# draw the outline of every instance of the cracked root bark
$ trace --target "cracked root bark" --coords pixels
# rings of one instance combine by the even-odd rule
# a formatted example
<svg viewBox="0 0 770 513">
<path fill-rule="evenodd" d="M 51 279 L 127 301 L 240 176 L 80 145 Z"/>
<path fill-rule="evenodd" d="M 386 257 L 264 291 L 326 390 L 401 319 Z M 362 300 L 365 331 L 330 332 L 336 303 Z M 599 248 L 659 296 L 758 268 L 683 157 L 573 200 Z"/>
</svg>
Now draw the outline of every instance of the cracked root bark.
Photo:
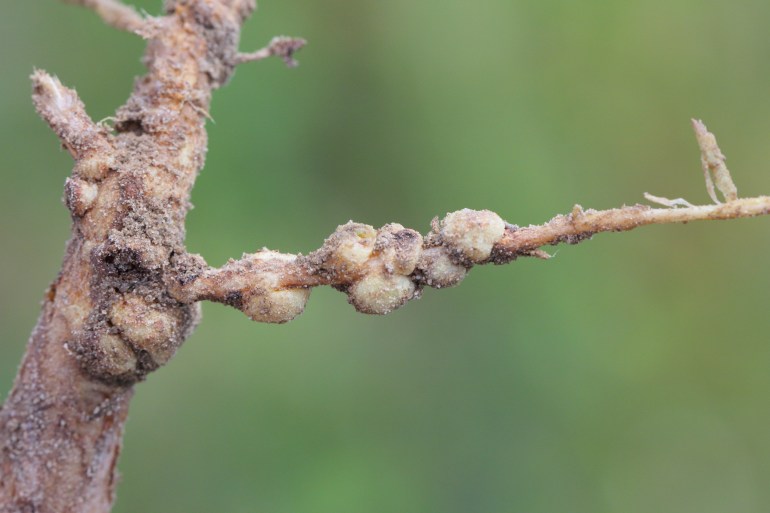
<svg viewBox="0 0 770 513">
<path fill-rule="evenodd" d="M 0 413 L 0 512 L 108 512 L 115 497 L 116 468 L 127 411 L 135 383 L 167 362 L 199 321 L 199 300 L 212 300 L 235 306 L 256 321 L 282 323 L 302 313 L 312 287 L 328 284 L 346 293 L 352 305 L 362 313 L 385 314 L 418 296 L 423 288 L 456 286 L 474 265 L 507 263 L 524 256 L 548 257 L 542 246 L 580 242 L 599 232 L 628 230 L 649 224 L 759 216 L 770 212 L 770 197 L 739 198 L 716 141 L 701 122 L 694 122 L 708 188 L 715 204 L 695 207 L 688 202 L 647 196 L 667 209 L 638 205 L 603 211 L 584 210 L 578 206 L 540 226 L 517 227 L 490 211 L 461 210 L 434 220 L 427 235 L 394 223 L 378 229 L 352 221 L 339 227 L 318 250 L 303 256 L 263 250 L 214 269 L 199 256 L 187 253 L 184 244 L 184 222 L 195 177 L 203 166 L 207 143 L 205 125 L 212 91 L 228 81 L 236 65 L 276 55 L 294 66 L 294 54 L 305 41 L 281 36 L 260 51 L 241 54 L 237 48 L 241 25 L 255 8 L 254 0 L 166 0 L 164 16 L 145 18 L 115 0 L 66 0 L 92 9 L 110 25 L 147 38 L 146 75 L 137 81 L 131 97 L 115 114 L 114 132 L 90 119 L 76 93 L 42 70 L 32 74 L 34 106 L 76 162 L 65 187 L 65 200 L 72 217 L 72 235 L 67 245 L 61 272 L 51 285 L 12 390 Z M 718 203 L 713 185 L 723 194 L 725 203 Z"/>
</svg>

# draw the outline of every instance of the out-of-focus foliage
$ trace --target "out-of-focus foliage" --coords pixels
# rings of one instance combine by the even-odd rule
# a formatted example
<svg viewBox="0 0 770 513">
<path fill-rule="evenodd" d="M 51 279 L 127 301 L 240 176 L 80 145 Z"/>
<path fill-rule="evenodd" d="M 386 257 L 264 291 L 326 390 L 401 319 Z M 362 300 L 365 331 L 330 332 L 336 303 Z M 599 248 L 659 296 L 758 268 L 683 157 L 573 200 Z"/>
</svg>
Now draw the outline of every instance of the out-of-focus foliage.
<svg viewBox="0 0 770 513">
<path fill-rule="evenodd" d="M 770 508 L 770 317 L 766 312 L 770 294 L 770 219 L 651 228 L 620 235 L 602 235 L 580 246 L 559 248 L 555 259 L 475 269 L 458 289 L 425 292 L 424 298 L 385 318 L 358 315 L 335 290 L 315 290 L 303 316 L 286 326 L 259 325 L 222 306 L 205 304 L 205 321 L 171 364 L 138 387 L 127 431 L 117 512 L 147 511 L 312 513 L 407 512 L 767 512 Z M 432 216 L 465 207 L 491 208 L 515 224 L 539 223 L 577 203 L 600 209 L 640 201 L 643 191 L 707 203 L 689 117 L 702 117 L 718 136 L 742 195 L 770 194 L 770 4 L 763 1 L 628 0 L 624 1 L 265 0 L 243 33 L 243 49 L 256 49 L 280 32 L 308 38 L 299 69 L 286 71 L 279 61 L 247 65 L 214 97 L 208 162 L 196 185 L 188 227 L 189 248 L 216 264 L 260 247 L 307 252 L 348 218 L 378 226 L 394 220 L 425 232 Z M 34 66 L 45 68 L 79 91 L 95 119 L 105 118 L 124 100 L 141 69 L 142 40 L 106 27 L 91 13 L 49 0 L 3 3 L 0 19 L 0 134 L 2 178 L 0 189 L 0 390 L 8 391 L 44 289 L 57 271 L 68 230 L 68 215 L 58 199 L 71 160 L 30 107 L 28 77 Z M 156 14 L 159 0 L 139 4 Z"/>
</svg>

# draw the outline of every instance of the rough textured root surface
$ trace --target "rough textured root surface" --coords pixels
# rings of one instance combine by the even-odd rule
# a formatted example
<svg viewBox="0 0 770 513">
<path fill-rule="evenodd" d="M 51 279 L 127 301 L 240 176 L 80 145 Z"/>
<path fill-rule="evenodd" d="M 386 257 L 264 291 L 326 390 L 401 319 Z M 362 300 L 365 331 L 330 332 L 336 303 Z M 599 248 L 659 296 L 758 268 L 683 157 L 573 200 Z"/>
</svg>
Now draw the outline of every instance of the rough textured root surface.
<svg viewBox="0 0 770 513">
<path fill-rule="evenodd" d="M 175 260 L 176 270 L 170 274 L 169 291 L 179 302 L 190 303 L 204 299 L 220 302 L 242 310 L 254 320 L 273 323 L 286 323 L 302 313 L 311 287 L 329 285 L 347 294 L 349 301 L 360 313 L 386 314 L 419 297 L 423 287 L 446 288 L 459 284 L 474 265 L 510 263 L 520 257 L 550 258 L 540 247 L 549 245 L 576 244 L 589 239 L 596 233 L 625 231 L 651 224 L 684 223 L 699 220 L 721 220 L 770 214 L 770 197 L 735 199 L 723 204 L 660 209 L 637 205 L 602 211 L 584 210 L 577 204 L 569 215 L 559 215 L 543 225 L 520 227 L 505 222 L 494 212 L 465 209 L 447 214 L 442 221 L 434 220 L 432 229 L 424 239 L 418 232 L 396 224 L 388 224 L 377 230 L 371 226 L 352 222 L 339 226 L 320 248 L 307 256 L 284 254 L 264 249 L 254 254 L 244 254 L 240 260 L 232 260 L 220 269 L 209 268 L 200 256 L 185 254 Z M 260 304 L 260 315 L 254 315 L 254 304 Z"/>
<path fill-rule="evenodd" d="M 117 476 L 115 468 L 120 451 L 124 425 L 132 392 L 131 387 L 114 387 L 83 379 L 81 368 L 62 341 L 69 337 L 65 318 L 56 312 L 52 301 L 47 300 L 37 327 L 30 341 L 30 347 L 20 368 L 13 392 L 0 411 L 0 509 L 3 513 L 34 511 L 46 512 L 87 511 L 109 511 L 114 498 Z"/>
<path fill-rule="evenodd" d="M 425 239 L 417 232 L 394 223 L 375 230 L 372 226 L 352 222 L 339 226 L 320 249 L 306 256 L 287 255 L 267 250 L 245 255 L 238 261 L 231 261 L 220 269 L 209 269 L 200 257 L 179 259 L 184 266 L 176 279 L 169 284 L 169 290 L 178 301 L 190 303 L 204 299 L 222 302 L 242 310 L 255 320 L 276 323 L 288 322 L 302 312 L 311 286 L 330 285 L 347 293 L 350 303 L 361 313 L 386 314 L 419 296 L 423 286 L 442 288 L 457 285 L 472 265 L 488 261 L 495 243 L 504 235 L 506 223 L 494 212 L 465 209 L 447 215 Z M 254 313 L 254 304 L 259 304 L 259 314 Z"/>
<path fill-rule="evenodd" d="M 105 23 L 117 29 L 132 32 L 139 32 L 146 27 L 146 22 L 133 8 L 123 4 L 116 0 L 62 0 L 66 3 L 83 6 L 91 9 L 99 15 Z"/>
<path fill-rule="evenodd" d="M 152 28 L 145 59 L 149 72 L 137 81 L 133 94 L 116 115 L 115 135 L 90 119 L 76 93 L 42 70 L 32 74 L 34 106 L 76 161 L 65 187 L 65 200 L 74 221 L 61 272 L 46 295 L 44 307 L 13 388 L 0 413 L 0 512 L 108 512 L 112 505 L 116 478 L 115 463 L 120 450 L 122 432 L 133 384 L 169 360 L 194 327 L 198 318 L 198 305 L 182 303 L 167 294 L 164 277 L 173 256 L 184 251 L 184 224 L 190 189 L 203 164 L 207 142 L 204 126 L 211 90 L 226 82 L 233 71 L 241 21 L 254 9 L 254 2 L 200 0 L 167 2 L 168 15 L 147 21 Z M 115 1 L 76 1 L 94 10 L 113 26 L 140 20 Z"/>
</svg>

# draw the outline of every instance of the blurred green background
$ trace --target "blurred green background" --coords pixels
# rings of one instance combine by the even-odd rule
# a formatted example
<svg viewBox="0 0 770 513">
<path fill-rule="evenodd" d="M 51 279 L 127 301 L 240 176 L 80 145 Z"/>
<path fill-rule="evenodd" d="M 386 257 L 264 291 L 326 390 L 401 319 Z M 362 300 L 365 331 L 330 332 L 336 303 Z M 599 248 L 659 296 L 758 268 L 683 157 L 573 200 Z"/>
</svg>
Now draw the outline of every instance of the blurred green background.
<svg viewBox="0 0 770 513">
<path fill-rule="evenodd" d="M 585 512 L 766 512 L 770 510 L 770 288 L 770 219 L 647 228 L 621 235 L 602 235 L 580 246 L 559 248 L 551 262 L 523 260 L 509 266 L 478 268 L 456 289 L 433 291 L 386 318 L 359 315 L 332 289 L 315 290 L 303 316 L 286 326 L 260 325 L 221 305 L 205 304 L 203 323 L 170 365 L 138 386 L 127 429 L 116 512 L 410 513 Z M 602 209 L 641 201 L 642 192 L 708 202 L 688 118 L 701 116 L 717 134 L 743 196 L 770 193 L 770 3 L 763 1 L 628 0 L 622 1 L 265 0 L 243 32 L 242 49 L 256 49 L 281 32 L 308 38 L 299 69 L 286 71 L 279 61 L 245 65 L 214 98 L 208 162 L 196 185 L 188 227 L 189 247 L 215 265 L 261 247 L 307 253 L 348 218 L 378 226 L 393 220 L 425 232 L 432 216 L 465 207 L 493 209 L 515 224 L 540 223 L 578 203 Z M 71 161 L 31 108 L 28 77 L 34 66 L 44 68 L 78 90 L 95 120 L 107 117 L 128 96 L 144 42 L 106 27 L 90 12 L 49 1 L 4 2 L 0 19 L 0 160 L 3 172 L 0 193 L 0 398 L 9 390 L 43 292 L 58 270 L 70 220 L 59 198 Z M 137 2 L 150 13 L 159 12 L 159 0 Z"/>
</svg>

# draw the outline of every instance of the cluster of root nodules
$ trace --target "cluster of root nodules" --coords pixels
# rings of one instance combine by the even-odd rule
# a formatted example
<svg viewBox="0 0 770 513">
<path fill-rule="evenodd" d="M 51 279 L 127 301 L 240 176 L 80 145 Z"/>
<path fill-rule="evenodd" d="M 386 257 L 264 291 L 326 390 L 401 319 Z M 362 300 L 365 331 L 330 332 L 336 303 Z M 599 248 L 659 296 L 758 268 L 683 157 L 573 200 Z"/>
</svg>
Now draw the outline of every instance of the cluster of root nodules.
<svg viewBox="0 0 770 513">
<path fill-rule="evenodd" d="M 403 305 L 411 299 L 419 297 L 423 287 L 445 288 L 457 285 L 472 266 L 489 260 L 493 247 L 504 235 L 506 223 L 496 214 L 488 210 L 478 211 L 466 209 L 448 214 L 442 221 L 434 220 L 431 232 L 424 238 L 417 232 L 397 224 L 388 224 L 377 230 L 368 225 L 350 222 L 339 227 L 325 242 L 321 249 L 299 260 L 325 282 L 332 284 L 347 294 L 349 301 L 359 312 L 371 314 L 386 314 Z"/>
<path fill-rule="evenodd" d="M 320 249 L 306 256 L 287 255 L 267 250 L 245 255 L 239 261 L 232 260 L 220 269 L 209 269 L 183 279 L 174 289 L 175 296 L 182 301 L 205 299 L 226 303 L 241 310 L 255 321 L 284 324 L 303 312 L 312 286 L 330 285 L 347 294 L 350 303 L 360 312 L 370 314 L 387 314 L 420 295 L 423 287 L 445 288 L 457 285 L 474 264 L 489 262 L 494 245 L 502 239 L 507 224 L 494 212 L 466 209 L 448 214 L 442 221 L 434 220 L 431 232 L 426 236 L 397 224 L 387 224 L 378 230 L 368 225 L 350 222 L 337 228 Z"/>
</svg>

